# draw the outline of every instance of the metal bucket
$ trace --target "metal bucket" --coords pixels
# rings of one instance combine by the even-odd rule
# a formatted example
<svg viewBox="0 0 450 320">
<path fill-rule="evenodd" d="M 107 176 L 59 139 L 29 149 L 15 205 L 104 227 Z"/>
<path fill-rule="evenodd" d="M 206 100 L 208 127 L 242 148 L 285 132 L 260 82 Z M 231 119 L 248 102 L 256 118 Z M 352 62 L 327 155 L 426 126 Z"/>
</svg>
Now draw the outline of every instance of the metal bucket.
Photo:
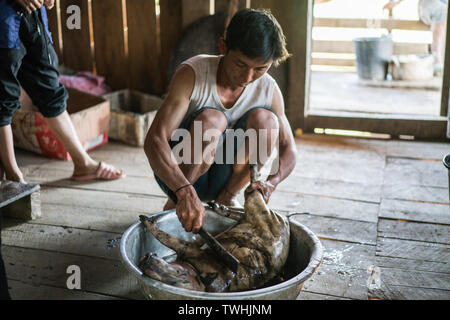
<svg viewBox="0 0 450 320">
<path fill-rule="evenodd" d="M 393 42 L 391 36 L 385 36 L 381 37 L 369 37 L 357 38 L 353 40 L 355 46 L 355 50 L 357 63 L 357 71 L 360 79 L 375 80 L 381 81 L 386 79 L 388 68 L 393 52 Z"/>
<path fill-rule="evenodd" d="M 444 165 L 448 170 L 449 189 L 449 204 L 450 202 L 450 154 L 447 154 L 443 159 L 443 163 Z"/>
<path fill-rule="evenodd" d="M 322 246 L 318 238 L 306 227 L 290 218 L 290 250 L 287 263 L 285 267 L 288 280 L 275 285 L 256 290 L 228 293 L 217 293 L 199 292 L 180 288 L 157 281 L 146 276 L 138 269 L 137 265 L 139 258 L 149 252 L 154 252 L 160 257 L 170 259 L 175 257 L 175 252 L 163 245 L 139 222 L 131 226 L 122 236 L 120 246 L 121 257 L 126 269 L 136 277 L 141 290 L 147 299 L 166 300 L 173 299 L 178 300 L 189 299 L 208 300 L 261 299 L 284 300 L 296 299 L 300 292 L 305 281 L 310 278 L 321 263 L 323 252 Z M 190 241 L 197 240 L 199 237 L 184 231 L 176 215 L 175 210 L 170 210 L 153 215 L 161 229 L 184 240 Z M 204 229 L 213 234 L 217 234 L 234 225 L 236 221 L 218 215 L 207 209 Z"/>
</svg>

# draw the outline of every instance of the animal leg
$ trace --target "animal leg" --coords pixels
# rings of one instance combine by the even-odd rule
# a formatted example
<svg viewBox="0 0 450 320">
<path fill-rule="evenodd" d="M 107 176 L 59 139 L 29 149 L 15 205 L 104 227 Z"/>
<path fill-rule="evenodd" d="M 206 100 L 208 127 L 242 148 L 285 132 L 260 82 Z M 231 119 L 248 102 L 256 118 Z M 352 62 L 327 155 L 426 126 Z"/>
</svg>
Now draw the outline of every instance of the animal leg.
<svg viewBox="0 0 450 320">
<path fill-rule="evenodd" d="M 199 291 L 205 291 L 205 287 L 197 275 L 195 269 L 191 266 L 186 264 L 174 262 L 175 263 L 169 263 L 158 257 L 154 254 L 147 254 L 140 259 L 139 266 L 140 270 L 153 279 L 182 288 Z"/>
<path fill-rule="evenodd" d="M 141 221 L 146 227 L 155 237 L 159 241 L 164 245 L 170 248 L 176 252 L 180 256 L 197 256 L 201 253 L 199 247 L 195 243 L 191 243 L 177 238 L 159 229 L 155 223 L 151 221 L 146 217 L 141 215 L 140 218 Z"/>
</svg>

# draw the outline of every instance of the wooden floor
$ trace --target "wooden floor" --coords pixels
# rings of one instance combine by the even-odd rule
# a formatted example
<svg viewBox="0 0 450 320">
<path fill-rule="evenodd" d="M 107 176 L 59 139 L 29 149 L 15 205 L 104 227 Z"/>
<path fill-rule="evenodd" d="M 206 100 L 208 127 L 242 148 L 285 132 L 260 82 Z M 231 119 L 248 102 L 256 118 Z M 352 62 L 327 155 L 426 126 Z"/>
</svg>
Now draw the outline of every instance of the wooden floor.
<svg viewBox="0 0 450 320">
<path fill-rule="evenodd" d="M 278 187 L 270 202 L 272 208 L 293 212 L 309 212 L 295 217 L 320 237 L 325 250 L 322 266 L 305 285 L 298 299 L 450 299 L 450 214 L 447 171 L 442 163 L 443 156 L 450 152 L 450 144 L 403 141 L 391 141 L 304 135 L 297 139 L 299 155 L 298 163 L 292 175 Z M 30 222 L 5 219 L 2 234 L 3 251 L 11 294 L 14 299 L 143 299 L 134 279 L 121 266 L 118 243 L 123 232 L 138 219 L 138 215 L 161 211 L 165 198 L 153 178 L 143 150 L 116 143 L 110 143 L 90 153 L 94 158 L 104 160 L 126 170 L 128 177 L 122 181 L 78 183 L 67 180 L 71 173 L 72 163 L 44 158 L 24 151 L 17 151 L 18 162 L 28 181 L 41 183 L 42 219 Z M 81 269 L 81 291 L 71 291 L 66 288 L 67 275 L 66 270 L 69 265 L 78 265 Z M 373 270 L 380 270 L 381 289 L 369 290 L 367 284 Z"/>
</svg>

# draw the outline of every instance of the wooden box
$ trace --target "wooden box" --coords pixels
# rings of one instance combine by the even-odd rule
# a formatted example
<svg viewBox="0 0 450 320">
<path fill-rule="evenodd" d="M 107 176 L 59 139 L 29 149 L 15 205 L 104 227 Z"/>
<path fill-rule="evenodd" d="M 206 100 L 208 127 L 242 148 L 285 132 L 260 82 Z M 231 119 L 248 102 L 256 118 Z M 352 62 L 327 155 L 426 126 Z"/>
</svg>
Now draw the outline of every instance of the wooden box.
<svg viewBox="0 0 450 320">
<path fill-rule="evenodd" d="M 67 102 L 67 110 L 70 116 L 78 136 L 85 150 L 88 151 L 107 143 L 110 117 L 110 108 L 109 101 L 101 97 L 90 94 L 71 88 L 66 88 L 69 94 L 69 98 Z M 15 146 L 29 151 L 64 160 L 71 160 L 70 156 L 62 144 L 51 130 L 47 124 L 44 117 L 39 113 L 27 94 L 22 89 L 21 102 L 21 108 L 15 114 L 11 125 L 13 133 Z"/>
<path fill-rule="evenodd" d="M 109 137 L 134 146 L 143 147 L 147 133 L 157 112 L 163 101 L 161 98 L 151 95 L 132 90 L 126 89 L 107 94 L 102 97 L 110 101 L 111 113 Z"/>
</svg>

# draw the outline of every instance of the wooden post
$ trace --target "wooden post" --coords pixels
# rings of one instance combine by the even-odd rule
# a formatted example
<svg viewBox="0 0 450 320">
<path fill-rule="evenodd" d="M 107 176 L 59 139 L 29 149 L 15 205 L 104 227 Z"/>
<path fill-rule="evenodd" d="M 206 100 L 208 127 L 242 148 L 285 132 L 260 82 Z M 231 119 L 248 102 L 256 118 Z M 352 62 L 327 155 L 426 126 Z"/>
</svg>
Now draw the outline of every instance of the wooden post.
<svg viewBox="0 0 450 320">
<path fill-rule="evenodd" d="M 283 29 L 287 39 L 288 51 L 293 55 L 288 61 L 289 65 L 288 78 L 288 95 L 285 99 L 286 103 L 286 114 L 293 130 L 304 128 L 305 119 L 305 115 L 309 102 L 310 80 L 311 40 L 313 13 L 313 0 L 300 1 L 294 0 L 278 1 L 278 20 Z"/>
<path fill-rule="evenodd" d="M 41 212 L 40 189 L 39 185 L 29 184 L 22 184 L 10 181 L 3 181 L 0 186 L 0 206 L 3 215 L 11 218 L 27 220 L 34 220 L 41 217 Z"/>
</svg>

